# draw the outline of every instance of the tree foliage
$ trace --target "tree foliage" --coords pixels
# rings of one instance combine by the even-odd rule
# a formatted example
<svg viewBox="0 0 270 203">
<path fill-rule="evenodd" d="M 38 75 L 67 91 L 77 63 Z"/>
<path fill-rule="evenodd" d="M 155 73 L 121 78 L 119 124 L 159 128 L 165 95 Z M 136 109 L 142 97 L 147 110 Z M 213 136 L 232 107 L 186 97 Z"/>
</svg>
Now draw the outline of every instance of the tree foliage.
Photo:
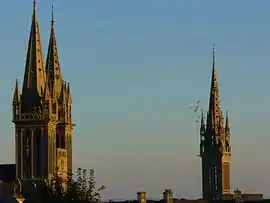
<svg viewBox="0 0 270 203">
<path fill-rule="evenodd" d="M 101 197 L 100 192 L 105 189 L 105 186 L 97 187 L 96 182 L 94 169 L 86 169 L 78 168 L 75 176 L 70 172 L 67 176 L 65 180 L 56 172 L 54 176 L 50 181 L 46 180 L 42 180 L 41 184 L 39 184 L 38 191 L 38 196 L 44 200 L 58 200 L 71 201 L 69 200 L 87 201 L 93 203 L 98 203 L 101 201 Z"/>
</svg>

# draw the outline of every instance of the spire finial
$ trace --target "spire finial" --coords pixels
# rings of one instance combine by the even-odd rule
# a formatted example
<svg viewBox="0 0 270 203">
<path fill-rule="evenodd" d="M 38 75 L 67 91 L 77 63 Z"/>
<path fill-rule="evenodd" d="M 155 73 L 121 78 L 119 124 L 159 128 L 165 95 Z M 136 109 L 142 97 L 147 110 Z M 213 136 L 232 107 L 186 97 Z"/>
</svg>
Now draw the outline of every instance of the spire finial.
<svg viewBox="0 0 270 203">
<path fill-rule="evenodd" d="M 36 0 L 33 0 L 33 5 L 35 8 L 36 4 Z"/>
<path fill-rule="evenodd" d="M 51 23 L 53 26 L 54 22 L 54 5 L 52 3 L 52 16 Z"/>
<path fill-rule="evenodd" d="M 215 56 L 216 48 L 214 43 L 212 46 L 213 62 L 215 61 Z"/>
</svg>

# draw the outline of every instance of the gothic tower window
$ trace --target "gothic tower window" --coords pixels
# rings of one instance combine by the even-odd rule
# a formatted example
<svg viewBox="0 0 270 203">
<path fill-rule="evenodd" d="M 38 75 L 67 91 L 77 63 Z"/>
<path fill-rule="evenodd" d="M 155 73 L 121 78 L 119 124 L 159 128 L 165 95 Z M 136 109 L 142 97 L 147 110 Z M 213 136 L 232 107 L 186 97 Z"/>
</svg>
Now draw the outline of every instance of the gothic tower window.
<svg viewBox="0 0 270 203">
<path fill-rule="evenodd" d="M 59 119 L 61 115 L 61 109 L 59 105 L 58 107 L 58 115 Z"/>
<path fill-rule="evenodd" d="M 65 145 L 65 135 L 62 135 L 61 138 L 61 144 L 60 148 L 65 149 L 66 148 Z"/>
<path fill-rule="evenodd" d="M 56 148 L 60 148 L 61 140 L 61 138 L 59 133 L 57 133 L 56 136 Z"/>
<path fill-rule="evenodd" d="M 55 114 L 56 114 L 56 103 L 54 101 L 52 104 L 52 113 Z"/>
</svg>

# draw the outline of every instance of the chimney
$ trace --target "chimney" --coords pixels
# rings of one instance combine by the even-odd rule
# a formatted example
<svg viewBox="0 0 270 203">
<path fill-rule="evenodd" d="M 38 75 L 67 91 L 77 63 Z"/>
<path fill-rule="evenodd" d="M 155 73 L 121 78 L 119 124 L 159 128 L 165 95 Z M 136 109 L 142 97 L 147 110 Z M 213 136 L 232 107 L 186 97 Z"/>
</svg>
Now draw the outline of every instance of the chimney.
<svg viewBox="0 0 270 203">
<path fill-rule="evenodd" d="M 163 197 L 164 203 L 173 203 L 173 193 L 171 189 L 165 189 L 165 191 L 163 193 Z"/>
<path fill-rule="evenodd" d="M 146 196 L 146 192 L 139 192 L 138 191 L 137 196 L 138 203 L 146 203 L 147 200 Z"/>
</svg>

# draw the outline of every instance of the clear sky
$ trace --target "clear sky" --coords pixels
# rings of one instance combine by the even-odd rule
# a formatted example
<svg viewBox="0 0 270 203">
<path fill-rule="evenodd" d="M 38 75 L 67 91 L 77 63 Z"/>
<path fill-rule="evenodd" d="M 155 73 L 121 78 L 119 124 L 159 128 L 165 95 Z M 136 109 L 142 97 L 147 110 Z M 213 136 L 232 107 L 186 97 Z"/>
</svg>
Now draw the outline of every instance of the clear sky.
<svg viewBox="0 0 270 203">
<path fill-rule="evenodd" d="M 46 54 L 50 27 L 51 3 L 55 4 L 56 31 L 62 71 L 65 79 L 71 82 L 73 94 L 73 113 L 74 121 L 77 125 L 74 132 L 74 167 L 92 168 L 96 169 L 98 183 L 106 185 L 107 189 L 103 193 L 103 199 L 115 199 L 136 198 L 136 192 L 146 190 L 150 198 L 160 198 L 164 188 L 172 188 L 176 197 L 194 198 L 201 196 L 201 174 L 200 159 L 196 156 L 199 151 L 198 126 L 195 121 L 198 115 L 190 112 L 188 106 L 201 100 L 202 107 L 207 107 L 211 72 L 211 58 L 212 44 L 216 43 L 218 74 L 221 92 L 222 109 L 230 109 L 232 134 L 232 189 L 238 187 L 245 192 L 262 192 L 268 197 L 270 182 L 269 145 L 270 141 L 269 124 L 270 80 L 270 42 L 269 11 L 270 1 L 232 0 L 223 1 L 207 0 L 201 1 L 159 0 L 137 1 L 117 0 L 98 1 L 82 0 L 78 1 L 66 0 L 39 0 L 38 11 L 44 56 Z M 14 138 L 11 114 L 12 91 L 16 76 L 22 82 L 32 11 L 32 0 L 1 1 L 0 16 L 0 65 L 2 72 L 0 79 L 1 96 L 0 105 L 0 123 L 1 133 L 0 162 L 7 163 L 14 162 Z"/>
</svg>

